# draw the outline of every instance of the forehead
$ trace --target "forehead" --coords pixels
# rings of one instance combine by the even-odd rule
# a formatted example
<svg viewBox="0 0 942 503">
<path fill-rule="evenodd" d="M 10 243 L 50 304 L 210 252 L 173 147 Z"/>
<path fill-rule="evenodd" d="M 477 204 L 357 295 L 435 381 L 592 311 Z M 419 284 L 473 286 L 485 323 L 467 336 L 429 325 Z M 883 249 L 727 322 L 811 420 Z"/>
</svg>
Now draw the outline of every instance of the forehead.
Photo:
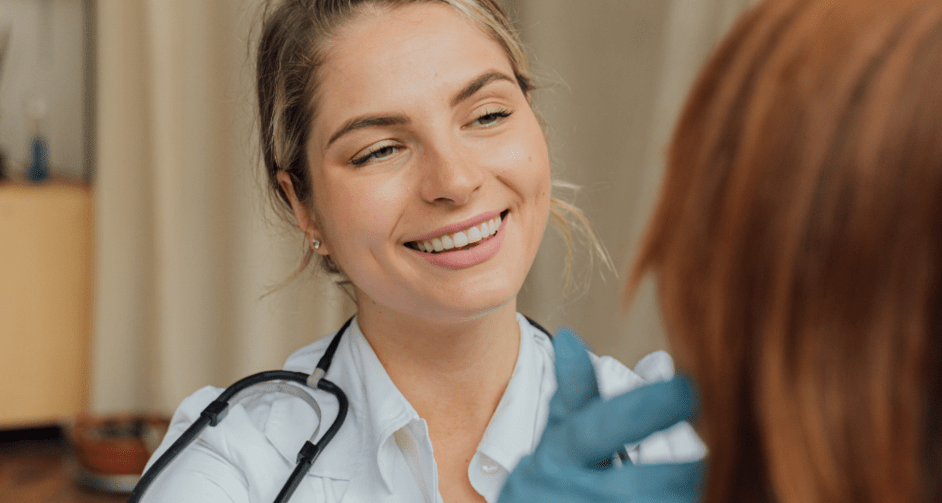
<svg viewBox="0 0 942 503">
<path fill-rule="evenodd" d="M 344 27 L 333 41 L 321 69 L 318 90 L 318 122 L 329 122 L 367 113 L 405 108 L 412 104 L 438 99 L 449 101 L 454 90 L 488 70 L 498 70 L 512 76 L 513 72 L 509 59 L 502 47 L 476 24 L 447 4 L 435 3 L 418 3 L 391 8 L 375 8 L 364 11 L 355 21 Z"/>
</svg>

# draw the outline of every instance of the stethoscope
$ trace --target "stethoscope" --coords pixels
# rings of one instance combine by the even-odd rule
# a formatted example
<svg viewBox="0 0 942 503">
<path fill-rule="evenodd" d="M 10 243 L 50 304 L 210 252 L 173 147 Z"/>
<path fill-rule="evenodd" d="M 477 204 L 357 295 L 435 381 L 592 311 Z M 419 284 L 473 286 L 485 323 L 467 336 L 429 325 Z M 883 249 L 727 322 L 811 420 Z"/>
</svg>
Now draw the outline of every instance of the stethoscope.
<svg viewBox="0 0 942 503">
<path fill-rule="evenodd" d="M 283 503 L 288 501 L 319 455 L 334 437 L 344 421 L 348 410 L 348 401 L 344 392 L 335 384 L 324 378 L 331 364 L 341 339 L 353 320 L 352 316 L 343 325 L 333 338 L 311 374 L 289 371 L 265 371 L 243 378 L 226 389 L 220 396 L 201 411 L 200 416 L 153 464 L 142 476 L 128 498 L 127 503 L 138 503 L 147 489 L 163 469 L 191 443 L 207 425 L 215 427 L 226 415 L 230 400 L 237 401 L 247 395 L 246 390 L 252 386 L 259 392 L 277 391 L 291 394 L 307 402 L 314 410 L 318 418 L 318 425 L 310 439 L 303 445 L 298 454 L 295 468 L 277 496 L 273 503 Z M 273 381 L 289 381 L 298 383 L 313 389 L 320 389 L 332 394 L 338 399 L 339 409 L 336 417 L 319 442 L 314 442 L 319 431 L 321 415 L 320 407 L 310 394 L 295 386 Z M 553 339 L 548 331 L 531 319 L 527 318 L 529 323 Z"/>
<path fill-rule="evenodd" d="M 245 397 L 244 391 L 250 387 L 256 386 L 265 391 L 276 390 L 297 396 L 310 404 L 318 417 L 318 424 L 310 440 L 306 441 L 299 451 L 295 468 L 274 501 L 276 503 L 283 503 L 288 501 L 318 456 L 334 437 L 344 421 L 348 410 L 348 401 L 344 392 L 332 382 L 324 378 L 331 364 L 341 338 L 352 322 L 351 316 L 333 338 L 311 374 L 288 371 L 271 371 L 261 372 L 244 378 L 227 388 L 220 396 L 201 411 L 200 416 L 154 463 L 142 476 L 129 497 L 128 503 L 137 503 L 160 472 L 194 440 L 207 425 L 215 427 L 226 415 L 230 399 Z M 339 407 L 337 416 L 318 443 L 313 442 L 319 432 L 321 413 L 320 408 L 312 396 L 297 387 L 272 381 L 289 381 L 298 383 L 313 389 L 320 389 L 332 394 L 337 398 Z"/>
</svg>

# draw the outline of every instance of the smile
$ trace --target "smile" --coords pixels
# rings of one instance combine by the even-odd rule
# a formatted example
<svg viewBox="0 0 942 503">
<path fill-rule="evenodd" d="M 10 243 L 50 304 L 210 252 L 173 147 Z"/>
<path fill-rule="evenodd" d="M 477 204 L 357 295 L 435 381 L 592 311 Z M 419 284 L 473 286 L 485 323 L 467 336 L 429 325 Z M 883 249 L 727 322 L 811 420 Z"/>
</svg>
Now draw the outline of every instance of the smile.
<svg viewBox="0 0 942 503">
<path fill-rule="evenodd" d="M 458 251 L 472 248 L 478 243 L 495 235 L 501 226 L 502 218 L 506 215 L 507 211 L 486 222 L 456 232 L 444 234 L 423 240 L 405 243 L 405 246 L 424 253 L 435 254 L 450 251 Z"/>
</svg>

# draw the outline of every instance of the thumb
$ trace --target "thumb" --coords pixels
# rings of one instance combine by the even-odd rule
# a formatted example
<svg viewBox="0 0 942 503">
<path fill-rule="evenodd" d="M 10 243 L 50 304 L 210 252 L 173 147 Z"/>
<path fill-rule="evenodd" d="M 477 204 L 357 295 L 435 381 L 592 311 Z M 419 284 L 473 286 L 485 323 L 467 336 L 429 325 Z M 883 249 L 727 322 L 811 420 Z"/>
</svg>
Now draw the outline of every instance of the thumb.
<svg viewBox="0 0 942 503">
<path fill-rule="evenodd" d="M 569 413 L 580 410 L 592 401 L 600 396 L 595 372 L 587 349 L 576 334 L 564 326 L 558 332 L 553 340 L 555 355 L 555 365 L 557 384 L 557 389 L 550 403 L 548 425 L 555 425 Z"/>
</svg>

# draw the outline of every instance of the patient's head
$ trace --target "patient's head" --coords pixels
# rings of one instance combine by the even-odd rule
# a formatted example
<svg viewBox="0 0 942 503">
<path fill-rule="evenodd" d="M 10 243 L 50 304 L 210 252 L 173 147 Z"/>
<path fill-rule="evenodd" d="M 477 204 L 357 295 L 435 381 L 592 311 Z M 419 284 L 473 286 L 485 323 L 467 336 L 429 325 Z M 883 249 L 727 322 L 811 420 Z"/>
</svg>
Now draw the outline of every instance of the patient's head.
<svg viewBox="0 0 942 503">
<path fill-rule="evenodd" d="M 703 434 L 712 451 L 706 501 L 894 501 L 938 501 L 942 496 L 940 385 L 942 373 L 942 60 L 942 1 L 774 0 L 747 11 L 704 68 L 681 115 L 670 149 L 663 192 L 632 282 L 647 270 L 655 272 L 665 324 L 681 367 L 695 376 L 702 388 Z"/>
</svg>

